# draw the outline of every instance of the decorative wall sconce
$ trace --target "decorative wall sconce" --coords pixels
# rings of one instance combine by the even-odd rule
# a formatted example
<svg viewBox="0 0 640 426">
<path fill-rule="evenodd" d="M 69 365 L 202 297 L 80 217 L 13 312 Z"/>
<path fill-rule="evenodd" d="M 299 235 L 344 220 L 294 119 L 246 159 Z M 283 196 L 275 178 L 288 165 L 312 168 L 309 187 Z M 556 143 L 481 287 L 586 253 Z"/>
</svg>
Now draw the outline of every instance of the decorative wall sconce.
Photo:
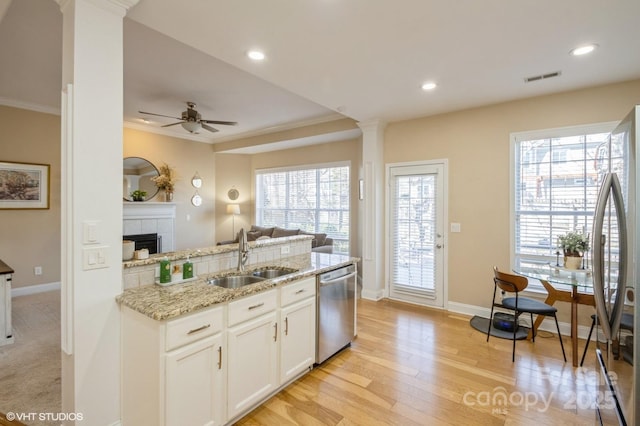
<svg viewBox="0 0 640 426">
<path fill-rule="evenodd" d="M 201 188 L 203 182 L 197 171 L 194 175 L 191 180 L 192 186 L 196 188 L 195 194 L 191 197 L 191 202 L 193 206 L 198 207 L 202 205 L 202 198 L 199 194 L 197 190 L 197 189 Z"/>
<path fill-rule="evenodd" d="M 233 187 L 233 188 L 229 190 L 227 194 L 230 200 L 234 201 L 238 199 L 239 195 L 239 191 Z"/>
<path fill-rule="evenodd" d="M 201 188 L 202 184 L 202 179 L 199 175 L 197 171 L 196 172 L 194 176 L 193 176 L 191 181 L 192 185 L 196 188 Z"/>
</svg>

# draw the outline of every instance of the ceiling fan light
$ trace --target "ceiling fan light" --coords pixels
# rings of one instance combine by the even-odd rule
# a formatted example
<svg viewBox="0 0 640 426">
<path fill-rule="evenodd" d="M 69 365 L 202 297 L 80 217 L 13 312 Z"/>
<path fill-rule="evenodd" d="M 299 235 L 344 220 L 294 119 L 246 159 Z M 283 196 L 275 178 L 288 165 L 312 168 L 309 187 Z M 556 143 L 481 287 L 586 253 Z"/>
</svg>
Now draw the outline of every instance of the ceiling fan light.
<svg viewBox="0 0 640 426">
<path fill-rule="evenodd" d="M 183 128 L 191 133 L 198 133 L 198 132 L 201 128 L 201 127 L 200 123 L 192 121 L 182 122 L 181 124 Z"/>
</svg>

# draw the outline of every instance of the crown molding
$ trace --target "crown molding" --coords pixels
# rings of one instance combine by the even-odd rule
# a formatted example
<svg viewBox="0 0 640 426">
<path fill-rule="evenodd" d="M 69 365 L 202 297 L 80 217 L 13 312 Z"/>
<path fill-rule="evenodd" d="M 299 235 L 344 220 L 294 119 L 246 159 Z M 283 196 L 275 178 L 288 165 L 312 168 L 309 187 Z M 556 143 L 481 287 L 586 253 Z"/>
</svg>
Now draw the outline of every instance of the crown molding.
<svg viewBox="0 0 640 426">
<path fill-rule="evenodd" d="M 61 108 L 55 108 L 43 105 L 36 104 L 25 102 L 3 97 L 0 97 L 0 105 L 33 111 L 43 113 L 61 116 Z"/>
</svg>

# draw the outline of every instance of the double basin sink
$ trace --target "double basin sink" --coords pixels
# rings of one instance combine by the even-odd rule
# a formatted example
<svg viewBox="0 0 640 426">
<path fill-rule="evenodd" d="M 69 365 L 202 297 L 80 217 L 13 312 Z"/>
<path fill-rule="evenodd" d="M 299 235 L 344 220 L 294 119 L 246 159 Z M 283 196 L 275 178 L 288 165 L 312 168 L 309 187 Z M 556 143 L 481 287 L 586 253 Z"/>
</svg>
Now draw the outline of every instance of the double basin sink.
<svg viewBox="0 0 640 426">
<path fill-rule="evenodd" d="M 276 278 L 281 276 L 290 274 L 297 271 L 295 269 L 285 268 L 264 269 L 242 274 L 210 278 L 206 281 L 208 285 L 213 285 L 229 289 L 235 289 L 269 279 Z"/>
</svg>

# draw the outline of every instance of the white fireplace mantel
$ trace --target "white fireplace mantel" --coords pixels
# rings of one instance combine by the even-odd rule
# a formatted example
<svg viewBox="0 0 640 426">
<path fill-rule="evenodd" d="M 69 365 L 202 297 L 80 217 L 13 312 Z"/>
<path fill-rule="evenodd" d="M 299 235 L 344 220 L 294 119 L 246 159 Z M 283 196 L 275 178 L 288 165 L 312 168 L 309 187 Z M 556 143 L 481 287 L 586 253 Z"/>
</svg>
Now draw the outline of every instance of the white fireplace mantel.
<svg viewBox="0 0 640 426">
<path fill-rule="evenodd" d="M 162 239 L 162 252 L 175 251 L 175 228 L 176 204 L 167 202 L 123 202 L 123 235 L 132 235 L 153 233 L 157 233 Z"/>
</svg>

